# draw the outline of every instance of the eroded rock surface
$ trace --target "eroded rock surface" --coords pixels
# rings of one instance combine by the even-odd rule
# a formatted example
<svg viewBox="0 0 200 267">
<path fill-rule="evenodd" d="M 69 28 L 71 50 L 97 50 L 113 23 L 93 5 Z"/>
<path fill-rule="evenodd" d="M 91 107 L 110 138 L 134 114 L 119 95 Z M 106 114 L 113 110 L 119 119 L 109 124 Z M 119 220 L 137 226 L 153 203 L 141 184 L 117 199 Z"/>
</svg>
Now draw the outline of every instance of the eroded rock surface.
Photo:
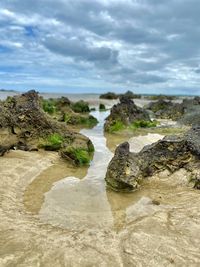
<svg viewBox="0 0 200 267">
<path fill-rule="evenodd" d="M 147 112 L 141 108 L 136 106 L 134 102 L 128 97 L 124 96 L 123 95 L 120 99 L 120 103 L 117 104 L 112 107 L 110 115 L 106 118 L 106 121 L 104 125 L 104 129 L 106 132 L 110 132 L 113 126 L 115 126 L 117 123 L 122 125 L 127 126 L 129 125 L 135 121 L 142 121 L 140 120 L 147 121 L 151 121 L 149 116 Z"/>
<path fill-rule="evenodd" d="M 48 147 L 48 150 L 60 150 L 65 149 L 70 146 L 76 148 L 83 149 L 86 151 L 90 151 L 92 145 L 89 139 L 81 134 L 69 131 L 65 123 L 58 122 L 54 120 L 42 110 L 41 105 L 40 98 L 36 92 L 33 90 L 18 96 L 10 97 L 5 101 L 0 103 L 0 155 L 2 155 L 8 150 L 12 148 L 26 150 L 35 150 L 41 147 Z"/>
<path fill-rule="evenodd" d="M 184 109 L 185 110 L 183 105 L 178 103 L 174 103 L 170 101 L 166 101 L 166 100 L 161 99 L 157 101 L 149 103 L 149 104 L 147 107 L 148 110 L 150 110 L 156 114 L 154 115 L 158 118 L 165 119 L 169 119 L 176 120 L 180 118 L 184 113 Z"/>
<path fill-rule="evenodd" d="M 155 143 L 144 147 L 139 153 L 134 153 L 130 152 L 128 143 L 126 142 L 122 144 L 116 149 L 115 154 L 109 165 L 105 179 L 108 185 L 115 190 L 120 191 L 129 191 L 137 189 L 139 186 L 141 181 L 146 177 L 151 176 L 158 172 L 162 171 L 166 169 L 172 173 L 181 168 L 185 168 L 191 172 L 191 178 L 195 180 L 196 188 L 199 188 L 199 171 L 200 143 L 200 127 L 195 127 L 183 136 L 167 136 Z"/>
</svg>

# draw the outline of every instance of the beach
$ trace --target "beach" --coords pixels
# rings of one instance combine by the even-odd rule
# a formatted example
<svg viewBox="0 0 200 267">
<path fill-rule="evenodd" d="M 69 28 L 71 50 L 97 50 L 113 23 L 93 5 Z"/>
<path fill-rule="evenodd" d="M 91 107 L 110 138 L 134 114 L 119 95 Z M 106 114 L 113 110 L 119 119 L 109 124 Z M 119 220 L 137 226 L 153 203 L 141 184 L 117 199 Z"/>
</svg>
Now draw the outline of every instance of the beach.
<svg viewBox="0 0 200 267">
<path fill-rule="evenodd" d="M 187 183 L 187 174 L 183 168 L 171 175 L 166 171 L 147 179 L 142 188 L 133 193 L 118 193 L 106 188 L 104 179 L 108 163 L 112 157 L 119 140 L 112 136 L 112 144 L 108 149 L 109 137 L 104 136 L 103 129 L 104 119 L 108 116 L 109 111 L 103 112 L 95 111 L 90 113 L 97 118 L 99 122 L 93 129 L 81 129 L 81 133 L 92 139 L 95 149 L 94 157 L 89 167 L 85 168 L 71 167 L 61 160 L 57 153 L 41 151 L 37 152 L 12 151 L 0 158 L 0 192 L 1 202 L 0 213 L 1 219 L 0 230 L 0 266 L 61 266 L 116 266 L 199 266 L 200 257 L 198 244 L 200 237 L 199 225 L 200 211 L 199 203 L 200 197 L 200 192 L 189 187 Z M 132 151 L 140 151 L 144 145 L 160 140 L 164 136 L 157 134 L 149 134 L 141 136 L 128 138 Z"/>
</svg>

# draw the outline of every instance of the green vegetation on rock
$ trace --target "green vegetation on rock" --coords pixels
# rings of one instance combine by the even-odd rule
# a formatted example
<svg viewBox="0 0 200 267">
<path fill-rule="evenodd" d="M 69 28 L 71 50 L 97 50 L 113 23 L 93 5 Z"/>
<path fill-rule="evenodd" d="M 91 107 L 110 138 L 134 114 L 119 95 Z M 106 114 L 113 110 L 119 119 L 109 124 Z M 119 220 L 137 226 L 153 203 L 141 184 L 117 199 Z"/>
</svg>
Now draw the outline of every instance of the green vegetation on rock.
<svg viewBox="0 0 200 267">
<path fill-rule="evenodd" d="M 148 128 L 155 127 L 159 124 L 158 123 L 157 121 L 148 121 L 142 120 L 139 120 L 135 121 L 129 126 L 131 130 L 132 128 L 133 130 L 139 128 Z"/>
<path fill-rule="evenodd" d="M 118 120 L 115 121 L 111 124 L 108 132 L 111 133 L 112 133 L 124 130 L 126 129 L 135 130 L 139 128 L 150 128 L 155 127 L 160 123 L 156 121 L 151 121 L 139 120 L 135 121 L 131 124 L 128 126 L 124 125 L 122 121 Z"/>
<path fill-rule="evenodd" d="M 64 113 L 63 116 L 63 121 L 64 121 L 69 124 L 72 125 L 81 125 L 88 128 L 94 127 L 98 122 L 98 120 L 94 117 L 90 115 L 84 116 L 85 115 L 70 114 Z"/>
<path fill-rule="evenodd" d="M 112 122 L 112 124 L 111 124 L 108 132 L 111 133 L 112 133 L 123 130 L 127 127 L 123 124 L 123 122 L 119 120 Z"/>
<path fill-rule="evenodd" d="M 99 110 L 101 111 L 105 111 L 106 109 L 105 105 L 101 103 L 99 105 Z"/>
<path fill-rule="evenodd" d="M 83 113 L 90 112 L 90 111 L 88 103 L 82 100 L 81 100 L 77 102 L 72 104 L 71 107 L 73 111 L 79 113 Z"/>
<path fill-rule="evenodd" d="M 61 150 L 62 157 L 65 158 L 72 160 L 74 163 L 74 164 L 78 166 L 89 165 L 90 162 L 92 157 L 92 151 L 90 154 L 90 151 L 83 148 L 79 148 L 69 147 L 62 151 Z"/>
<path fill-rule="evenodd" d="M 50 114 L 54 114 L 56 110 L 55 101 L 51 99 L 42 99 L 42 107 L 44 111 Z"/>
<path fill-rule="evenodd" d="M 42 140 L 39 146 L 42 148 L 46 149 L 44 150 L 54 151 L 58 151 L 62 146 L 62 144 L 64 140 L 64 138 L 60 135 L 56 133 L 53 134 L 48 136 Z"/>
</svg>

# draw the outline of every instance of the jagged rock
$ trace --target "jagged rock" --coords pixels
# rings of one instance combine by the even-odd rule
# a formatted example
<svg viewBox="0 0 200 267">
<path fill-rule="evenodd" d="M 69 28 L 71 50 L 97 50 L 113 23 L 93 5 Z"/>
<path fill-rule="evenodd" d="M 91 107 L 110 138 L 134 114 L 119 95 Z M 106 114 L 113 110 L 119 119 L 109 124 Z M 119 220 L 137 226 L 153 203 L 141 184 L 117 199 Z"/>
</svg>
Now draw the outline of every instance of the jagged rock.
<svg viewBox="0 0 200 267">
<path fill-rule="evenodd" d="M 109 164 L 105 179 L 108 185 L 113 189 L 117 191 L 131 191 L 137 188 L 138 186 L 139 169 L 139 165 L 137 161 L 134 156 L 134 154 L 129 152 L 129 144 L 130 143 L 126 142 L 117 147 L 114 157 Z"/>
<path fill-rule="evenodd" d="M 74 145 L 85 149 L 89 149 L 88 147 L 89 139 L 81 134 L 69 131 L 65 123 L 61 123 L 54 120 L 47 114 L 42 110 L 41 105 L 40 98 L 37 93 L 33 90 L 18 96 L 10 97 L 5 101 L 0 103 L 0 146 L 1 150 L 0 154 L 3 155 L 5 152 L 5 148 L 9 149 L 13 147 L 13 148 L 25 150 L 35 150 L 39 147 L 44 147 L 49 145 L 53 147 L 57 146 L 58 149 Z"/>
<path fill-rule="evenodd" d="M 115 154 L 113 158 L 109 164 L 105 179 L 108 185 L 115 190 L 120 191 L 129 191 L 134 190 L 138 188 L 142 179 L 146 177 L 151 176 L 158 172 L 162 171 L 166 169 L 172 173 L 177 170 L 186 166 L 190 163 L 194 161 L 198 161 L 200 156 L 200 128 L 193 128 L 184 136 L 167 136 L 161 140 L 151 145 L 145 147 L 138 153 L 132 153 L 129 151 L 129 147 L 128 143 L 124 143 L 117 148 Z"/>
<path fill-rule="evenodd" d="M 176 120 L 180 118 L 184 113 L 184 107 L 183 105 L 178 103 L 174 103 L 170 101 L 166 101 L 162 99 L 158 100 L 159 101 L 149 103 L 149 104 L 146 108 L 154 112 L 156 117 L 158 118 L 165 119 L 169 119 Z"/>
<path fill-rule="evenodd" d="M 110 114 L 106 119 L 104 126 L 104 130 L 107 132 L 109 132 L 113 126 L 114 125 L 117 123 L 121 123 L 122 125 L 127 126 L 134 122 L 135 121 L 141 121 L 139 120 L 147 121 L 151 121 L 149 116 L 147 112 L 141 108 L 136 106 L 134 102 L 129 98 L 124 96 L 120 97 L 120 103 L 117 104 L 112 107 Z"/>
</svg>

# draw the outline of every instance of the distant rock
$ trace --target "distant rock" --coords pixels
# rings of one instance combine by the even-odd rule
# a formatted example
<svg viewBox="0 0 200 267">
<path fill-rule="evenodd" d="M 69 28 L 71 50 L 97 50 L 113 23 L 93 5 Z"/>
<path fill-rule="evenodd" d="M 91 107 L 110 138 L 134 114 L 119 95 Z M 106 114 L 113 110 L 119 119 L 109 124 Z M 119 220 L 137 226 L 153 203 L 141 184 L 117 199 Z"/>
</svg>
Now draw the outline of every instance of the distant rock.
<svg viewBox="0 0 200 267">
<path fill-rule="evenodd" d="M 107 132 L 112 132 L 112 128 L 113 129 L 118 125 L 122 127 L 124 126 L 125 127 L 129 125 L 135 121 L 141 121 L 139 120 L 147 121 L 151 121 L 149 116 L 147 112 L 141 108 L 136 106 L 134 102 L 128 97 L 124 96 L 120 97 L 120 103 L 117 104 L 112 107 L 110 114 L 106 119 L 104 126 L 104 130 Z"/>
<path fill-rule="evenodd" d="M 124 96 L 130 99 L 140 99 L 141 97 L 141 95 L 140 94 L 136 94 L 131 91 L 128 91 L 123 94 L 119 94 L 118 96 L 120 97 Z"/>
<path fill-rule="evenodd" d="M 99 98 L 101 99 L 105 99 L 110 100 L 117 99 L 119 96 L 116 94 L 112 92 L 106 92 L 108 93 L 101 94 Z"/>
<path fill-rule="evenodd" d="M 185 110 L 183 105 L 178 103 L 174 103 L 170 101 L 166 101 L 162 99 L 158 100 L 159 101 L 149 103 L 149 105 L 145 108 L 155 113 L 156 118 L 165 119 L 169 119 L 176 120 L 180 118 L 184 114 L 184 110 Z"/>
</svg>

